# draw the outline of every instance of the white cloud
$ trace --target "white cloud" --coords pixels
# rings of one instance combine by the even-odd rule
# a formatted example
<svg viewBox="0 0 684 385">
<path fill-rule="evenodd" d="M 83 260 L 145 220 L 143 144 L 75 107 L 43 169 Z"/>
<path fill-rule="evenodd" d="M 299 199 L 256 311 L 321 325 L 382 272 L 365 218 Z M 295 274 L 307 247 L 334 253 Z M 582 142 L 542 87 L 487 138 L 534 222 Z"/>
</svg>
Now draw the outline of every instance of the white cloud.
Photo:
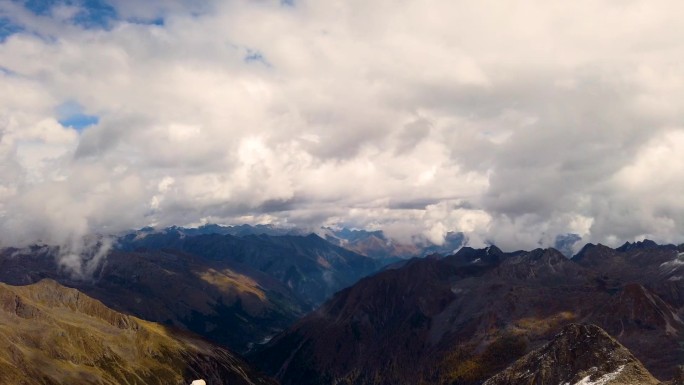
<svg viewBox="0 0 684 385">
<path fill-rule="evenodd" d="M 679 37 L 684 28 L 677 18 L 684 6 L 674 1 L 589 2 L 523 1 L 507 4 L 494 1 L 297 1 L 294 6 L 281 6 L 279 1 L 196 2 L 191 1 L 112 1 L 121 18 L 104 31 L 68 24 L 77 10 L 64 6 L 38 17 L 14 2 L 0 2 L 0 13 L 26 29 L 0 42 L 0 243 L 9 244 L 43 241 L 58 243 L 91 232 L 109 232 L 148 225 L 255 222 L 316 226 L 336 224 L 385 229 L 399 239 L 419 235 L 439 243 L 446 231 L 467 231 L 472 243 L 494 242 L 508 249 L 553 244 L 556 234 L 574 232 L 593 242 L 614 242 L 647 236 L 666 241 L 683 241 L 684 217 L 681 202 L 681 125 L 684 100 L 684 55 Z M 71 101 L 83 107 L 83 113 L 99 117 L 98 123 L 80 132 L 59 125 L 58 107 Z M 164 18 L 163 25 L 139 23 Z"/>
</svg>

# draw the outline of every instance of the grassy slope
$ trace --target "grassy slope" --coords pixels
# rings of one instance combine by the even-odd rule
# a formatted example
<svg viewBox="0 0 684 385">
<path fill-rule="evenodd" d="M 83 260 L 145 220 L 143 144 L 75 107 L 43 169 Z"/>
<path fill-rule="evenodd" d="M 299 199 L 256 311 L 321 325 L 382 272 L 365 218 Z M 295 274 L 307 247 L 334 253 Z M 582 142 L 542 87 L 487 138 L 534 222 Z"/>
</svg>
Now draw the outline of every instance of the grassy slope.
<svg viewBox="0 0 684 385">
<path fill-rule="evenodd" d="M 173 333 L 163 326 L 118 313 L 74 289 L 68 289 L 52 281 L 45 280 L 33 285 L 18 287 L 0 284 L 0 384 L 151 384 L 185 384 L 196 378 L 231 379 L 231 383 L 270 383 L 251 371 L 244 363 L 229 352 L 190 335 Z"/>
</svg>

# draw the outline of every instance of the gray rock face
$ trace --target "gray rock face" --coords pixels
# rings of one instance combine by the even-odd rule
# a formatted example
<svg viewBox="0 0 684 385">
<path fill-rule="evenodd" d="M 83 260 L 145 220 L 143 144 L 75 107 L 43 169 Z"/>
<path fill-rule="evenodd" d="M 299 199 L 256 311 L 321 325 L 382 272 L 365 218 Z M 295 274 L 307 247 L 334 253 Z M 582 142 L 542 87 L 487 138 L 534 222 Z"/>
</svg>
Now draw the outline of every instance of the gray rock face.
<svg viewBox="0 0 684 385">
<path fill-rule="evenodd" d="M 584 325 L 572 324 L 567 326 L 547 345 L 526 355 L 505 370 L 486 381 L 483 385 L 542 385 L 549 384 L 572 385 L 629 385 L 633 384 L 654 385 L 660 384 L 629 351 L 600 328 L 594 325 Z"/>
</svg>

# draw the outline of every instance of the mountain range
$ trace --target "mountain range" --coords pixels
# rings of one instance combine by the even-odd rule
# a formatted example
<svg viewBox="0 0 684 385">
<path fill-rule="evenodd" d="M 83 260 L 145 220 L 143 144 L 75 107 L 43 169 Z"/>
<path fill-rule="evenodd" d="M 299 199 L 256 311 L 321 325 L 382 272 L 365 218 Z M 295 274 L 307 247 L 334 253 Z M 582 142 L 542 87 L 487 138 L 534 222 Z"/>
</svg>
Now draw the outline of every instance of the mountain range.
<svg viewBox="0 0 684 385">
<path fill-rule="evenodd" d="M 493 246 L 477 250 L 465 247 L 452 256 L 415 259 L 396 269 L 387 270 L 363 279 L 355 285 L 338 293 L 330 300 L 275 338 L 251 359 L 266 371 L 284 384 L 478 384 L 497 373 L 528 352 L 548 342 L 565 324 L 589 322 L 602 327 L 633 352 L 657 378 L 666 379 L 674 377 L 677 366 L 684 363 L 683 337 L 684 329 L 684 261 L 681 247 L 653 245 L 650 241 L 613 249 L 600 245 L 588 245 L 571 260 L 554 249 L 539 249 L 527 252 L 506 253 Z"/>
<path fill-rule="evenodd" d="M 229 234 L 199 233 L 192 235 L 185 230 L 176 228 L 170 228 L 161 232 L 133 234 L 120 238 L 117 243 L 117 249 L 124 251 L 173 250 L 201 257 L 211 261 L 219 261 L 250 274 L 264 274 L 274 278 L 290 289 L 305 308 L 310 309 L 318 305 L 342 288 L 349 286 L 362 277 L 376 271 L 380 266 L 373 260 L 327 242 L 315 234 L 301 235 L 270 235 L 263 233 L 258 235 L 250 234 L 235 236 Z"/>
<path fill-rule="evenodd" d="M 4 326 L 6 351 L 20 349 L 23 355 L 0 358 L 0 365 L 21 368 L 11 378 L 53 376 L 52 384 L 74 381 L 58 370 L 67 362 L 92 364 L 79 375 L 107 376 L 101 365 L 81 359 L 91 348 L 65 345 L 73 354 L 45 352 L 29 354 L 44 365 L 20 367 L 16 360 L 29 351 L 23 345 L 47 347 L 28 337 L 33 327 L 47 331 L 39 337 L 51 345 L 53 334 L 62 335 L 63 321 L 100 341 L 95 346 L 116 345 L 117 373 L 133 373 L 142 379 L 146 372 L 140 365 L 149 357 L 128 354 L 137 342 L 157 346 L 141 337 L 111 339 L 116 330 L 98 326 L 91 332 L 91 317 L 103 314 L 154 330 L 167 337 L 180 349 L 151 352 L 163 364 L 184 357 L 175 370 L 159 369 L 171 384 L 192 377 L 225 381 L 231 374 L 212 372 L 225 357 L 249 381 L 271 383 L 237 355 L 245 353 L 252 364 L 282 384 L 403 384 L 498 385 L 515 378 L 525 383 L 525 375 L 537 361 L 552 369 L 567 358 L 579 364 L 563 372 L 539 372 L 539 383 L 576 385 L 625 383 L 614 365 L 600 365 L 599 353 L 580 362 L 577 357 L 553 353 L 553 360 L 548 362 L 539 357 L 571 345 L 587 346 L 580 336 L 591 335 L 600 350 L 615 349 L 614 357 L 633 358 L 619 373 L 663 380 L 680 378 L 684 355 L 684 247 L 647 241 L 627 243 L 617 248 L 588 244 L 570 259 L 555 249 L 505 252 L 494 246 L 478 249 L 460 247 L 457 251 L 405 259 L 394 259 L 365 251 L 365 255 L 344 248 L 382 241 L 385 247 L 393 243 L 381 233 L 346 230 L 335 233 L 301 234 L 267 226 L 207 226 L 199 228 L 142 229 L 120 236 L 111 251 L 84 276 L 75 274 L 60 262 L 64 253 L 59 247 L 40 246 L 0 249 L 0 282 L 21 287 L 3 285 L 6 295 L 52 316 L 49 324 L 35 324 L 46 317 L 18 319 L 11 300 L 5 301 L 9 319 Z M 65 305 L 46 294 L 35 296 L 34 292 L 55 292 L 58 298 L 81 298 L 98 311 L 92 314 L 68 313 L 64 308 L 81 309 L 80 305 Z M 208 370 L 196 365 L 195 353 L 211 361 Z M 445 241 L 442 252 L 464 240 L 454 232 L 451 246 Z M 110 375 L 104 383 L 127 383 Z M 578 239 L 569 236 L 564 245 L 574 244 Z M 617 340 L 613 345 L 604 336 Z"/>
<path fill-rule="evenodd" d="M 231 226 L 226 226 L 214 224 L 206 224 L 195 228 L 187 228 L 174 226 L 158 230 L 150 227 L 141 229 L 127 235 L 138 234 L 178 233 L 185 236 L 206 235 L 214 234 L 223 235 L 231 235 L 237 237 L 244 237 L 253 235 L 282 236 L 304 236 L 315 234 L 335 245 L 371 258 L 382 264 L 387 264 L 399 260 L 439 253 L 445 255 L 453 253 L 466 243 L 466 236 L 460 232 L 449 232 L 445 234 L 443 242 L 436 244 L 419 235 L 413 236 L 410 241 L 400 241 L 386 235 L 383 230 L 369 230 L 359 229 L 323 227 L 315 229 L 307 229 L 292 227 L 280 227 L 272 225 L 250 225 L 246 224 Z"/>
<path fill-rule="evenodd" d="M 332 243 L 377 260 L 384 265 L 414 257 L 419 257 L 437 253 L 448 255 L 458 250 L 466 241 L 463 232 L 448 232 L 445 236 L 443 242 L 438 245 L 428 241 L 423 237 L 414 237 L 413 242 L 401 242 L 386 236 L 382 230 L 370 231 L 344 228 L 340 229 L 322 228 L 324 238 Z"/>
<path fill-rule="evenodd" d="M 50 278 L 89 294 L 114 309 L 152 321 L 192 331 L 237 351 L 243 352 L 288 326 L 303 314 L 317 306 L 338 290 L 355 283 L 358 279 L 375 271 L 378 267 L 373 260 L 331 244 L 315 235 L 293 236 L 248 235 L 240 237 L 224 234 L 187 234 L 174 228 L 154 233 L 133 233 L 118 239 L 117 245 L 88 277 L 75 276 L 60 264 L 60 248 L 43 246 L 24 249 L 0 249 L 0 281 L 17 285 L 31 284 L 45 278 Z"/>
</svg>

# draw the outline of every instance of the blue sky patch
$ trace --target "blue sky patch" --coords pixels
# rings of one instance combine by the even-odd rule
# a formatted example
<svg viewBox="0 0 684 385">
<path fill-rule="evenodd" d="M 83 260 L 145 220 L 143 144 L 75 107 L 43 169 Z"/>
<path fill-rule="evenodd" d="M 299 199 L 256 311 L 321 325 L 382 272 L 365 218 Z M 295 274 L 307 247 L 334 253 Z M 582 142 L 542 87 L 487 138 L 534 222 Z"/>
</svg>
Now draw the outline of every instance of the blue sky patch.
<svg viewBox="0 0 684 385">
<path fill-rule="evenodd" d="M 14 2 L 23 3 L 24 7 L 34 13 L 34 14 L 44 16 L 49 14 L 52 7 L 59 4 L 70 3 L 70 2 L 55 0 L 28 0 L 24 1 L 16 1 Z"/>
<path fill-rule="evenodd" d="M 73 18 L 73 23 L 88 29 L 105 28 L 109 28 L 113 21 L 117 20 L 118 16 L 114 7 L 104 0 L 25 0 L 20 2 L 27 9 L 37 15 L 44 16 L 50 16 L 53 8 L 59 5 L 75 6 L 81 9 Z"/>
<path fill-rule="evenodd" d="M 133 24 L 150 25 L 160 26 L 164 26 L 165 25 L 165 21 L 163 17 L 156 17 L 158 18 L 150 19 L 141 19 L 137 18 L 127 19 L 126 21 Z"/>
<path fill-rule="evenodd" d="M 81 105 L 76 102 L 71 101 L 62 104 L 56 108 L 56 112 L 58 117 L 58 121 L 62 126 L 73 128 L 80 132 L 90 126 L 97 124 L 100 121 L 98 116 L 85 114 Z"/>
<path fill-rule="evenodd" d="M 83 114 L 79 114 L 60 119 L 59 122 L 62 126 L 66 127 L 70 127 L 80 132 L 90 126 L 95 125 L 99 122 L 99 118 L 96 116 L 87 115 Z"/>
<path fill-rule="evenodd" d="M 110 26 L 112 21 L 115 21 L 118 17 L 116 10 L 111 5 L 104 1 L 98 0 L 86 0 L 82 2 L 83 10 L 77 14 L 74 20 L 76 24 L 80 25 L 86 28 L 106 28 Z"/>
<path fill-rule="evenodd" d="M 2 42 L 11 35 L 21 31 L 24 29 L 20 26 L 15 24 L 10 20 L 5 18 L 0 18 L 0 42 Z"/>
</svg>

